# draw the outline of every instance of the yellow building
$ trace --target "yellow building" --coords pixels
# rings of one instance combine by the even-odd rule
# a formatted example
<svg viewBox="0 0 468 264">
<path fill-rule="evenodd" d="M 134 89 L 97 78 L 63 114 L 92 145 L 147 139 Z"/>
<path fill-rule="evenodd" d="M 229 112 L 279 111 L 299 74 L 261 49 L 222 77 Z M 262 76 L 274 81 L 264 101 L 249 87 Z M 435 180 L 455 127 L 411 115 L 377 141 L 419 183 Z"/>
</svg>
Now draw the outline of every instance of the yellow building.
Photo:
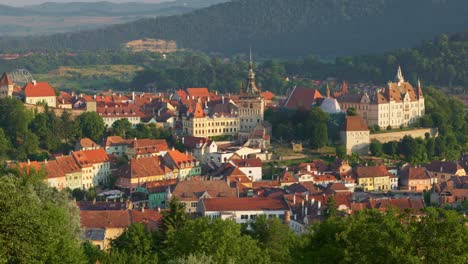
<svg viewBox="0 0 468 264">
<path fill-rule="evenodd" d="M 368 167 L 358 167 L 356 170 L 356 176 L 358 184 L 364 191 L 387 191 L 391 189 L 390 182 L 390 178 L 391 174 L 388 171 L 385 166 L 370 166 Z"/>
<path fill-rule="evenodd" d="M 211 116 L 207 116 L 204 111 L 202 107 L 200 102 L 198 102 L 193 113 L 183 118 L 183 127 L 185 135 L 201 137 L 208 137 L 226 135 L 230 135 L 235 136 L 239 131 L 239 119 L 236 114 L 232 115 L 227 113 L 223 114 L 215 114 Z"/>
</svg>

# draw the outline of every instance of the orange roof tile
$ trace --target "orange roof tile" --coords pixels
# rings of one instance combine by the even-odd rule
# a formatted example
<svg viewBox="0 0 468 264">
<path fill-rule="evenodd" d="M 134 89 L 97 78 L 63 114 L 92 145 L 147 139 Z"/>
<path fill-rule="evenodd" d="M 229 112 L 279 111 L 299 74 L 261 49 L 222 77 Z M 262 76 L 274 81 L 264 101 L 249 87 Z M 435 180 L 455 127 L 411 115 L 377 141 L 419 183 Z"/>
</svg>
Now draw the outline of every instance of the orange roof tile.
<svg viewBox="0 0 468 264">
<path fill-rule="evenodd" d="M 25 96 L 28 97 L 49 97 L 56 96 L 55 91 L 47 82 L 38 82 L 35 84 L 31 82 L 27 83 L 24 89 Z"/>
<path fill-rule="evenodd" d="M 10 78 L 8 74 L 6 73 L 8 72 L 4 72 L 1 78 L 0 79 L 0 86 L 5 86 L 12 85 L 13 83 Z"/>
<path fill-rule="evenodd" d="M 362 117 L 358 116 L 347 116 L 345 122 L 343 129 L 345 131 L 368 131 L 369 129 Z"/>
<path fill-rule="evenodd" d="M 208 97 L 209 95 L 209 93 L 208 88 L 187 88 L 187 92 L 191 99 L 192 98 L 194 97 L 195 99 L 203 97 Z"/>
</svg>

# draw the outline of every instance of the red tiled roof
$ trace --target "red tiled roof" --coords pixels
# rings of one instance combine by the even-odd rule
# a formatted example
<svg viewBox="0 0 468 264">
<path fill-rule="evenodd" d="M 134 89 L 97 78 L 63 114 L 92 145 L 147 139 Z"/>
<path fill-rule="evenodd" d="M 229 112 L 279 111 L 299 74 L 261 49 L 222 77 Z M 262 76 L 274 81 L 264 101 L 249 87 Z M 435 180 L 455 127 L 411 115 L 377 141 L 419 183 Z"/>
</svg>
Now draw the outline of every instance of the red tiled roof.
<svg viewBox="0 0 468 264">
<path fill-rule="evenodd" d="M 357 177 L 361 178 L 378 177 L 391 176 L 391 175 L 388 171 L 385 166 L 371 166 L 367 167 L 358 167 L 356 170 Z"/>
<path fill-rule="evenodd" d="M 208 97 L 209 95 L 209 93 L 208 88 L 187 88 L 187 92 L 191 99 L 193 96 L 196 99 L 200 97 Z"/>
<path fill-rule="evenodd" d="M 79 144 L 84 148 L 88 148 L 99 147 L 99 145 L 90 139 L 88 138 L 82 138 L 81 140 L 80 138 Z"/>
<path fill-rule="evenodd" d="M 172 151 L 167 151 L 166 156 L 167 154 L 170 158 L 178 168 L 182 167 L 179 165 L 184 164 L 184 168 L 191 167 L 191 162 L 196 162 L 197 160 L 193 157 L 190 155 L 188 155 L 177 150 L 170 150 Z"/>
<path fill-rule="evenodd" d="M 109 161 L 109 157 L 105 151 L 104 149 L 95 149 L 93 150 L 88 150 L 78 151 L 72 152 L 72 155 L 81 167 L 86 166 L 92 166 L 92 164 L 99 163 L 107 162 Z"/>
<path fill-rule="evenodd" d="M 24 89 L 25 96 L 28 97 L 50 97 L 54 96 L 55 98 L 55 90 L 46 82 L 37 82 L 34 86 L 34 83 L 30 82 L 31 83 L 27 83 Z"/>
<path fill-rule="evenodd" d="M 1 78 L 0 79 L 0 86 L 5 86 L 12 85 L 13 83 L 10 78 L 8 74 L 6 73 L 8 72 L 4 72 Z"/>
<path fill-rule="evenodd" d="M 125 228 L 129 226 L 134 223 L 138 223 L 147 224 L 150 222 L 158 222 L 162 218 L 161 214 L 153 210 L 145 210 L 144 212 L 137 210 L 101 210 L 103 211 L 95 210 L 80 210 L 80 218 L 81 226 L 85 228 Z"/>
<path fill-rule="evenodd" d="M 369 130 L 363 118 L 359 116 L 347 116 L 345 122 L 343 129 L 345 131 L 367 131 Z"/>
<path fill-rule="evenodd" d="M 266 100 L 272 100 L 275 96 L 275 94 L 269 91 L 264 91 L 266 92 L 261 92 L 261 96 Z"/>
<path fill-rule="evenodd" d="M 281 183 L 295 183 L 299 181 L 294 177 L 287 171 L 283 171 L 279 176 Z"/>
<path fill-rule="evenodd" d="M 281 199 L 266 198 L 262 197 L 244 198 L 230 197 L 228 198 L 219 198 L 203 199 L 204 207 L 206 211 L 245 211 L 268 210 L 288 210 L 287 204 Z"/>
<path fill-rule="evenodd" d="M 80 172 L 81 170 L 79 166 L 75 160 L 72 156 L 63 156 L 59 157 L 56 157 L 56 160 L 59 165 L 64 172 L 67 173 L 71 173 Z"/>
<path fill-rule="evenodd" d="M 121 137 L 119 136 L 110 136 L 106 138 L 105 146 L 107 147 L 117 145 L 124 145 L 128 143 Z"/>
<path fill-rule="evenodd" d="M 429 173 L 425 167 L 408 167 L 404 169 L 403 169 L 401 173 L 401 175 L 403 178 L 407 178 L 409 180 L 417 180 L 430 179 L 430 177 Z"/>
<path fill-rule="evenodd" d="M 235 188 L 231 188 L 225 181 L 221 180 L 212 180 L 208 181 L 196 180 L 192 180 L 188 181 L 180 181 L 175 188 L 173 192 L 173 195 L 181 200 L 186 201 L 190 201 L 197 200 L 206 192 L 212 197 L 236 197 L 236 192 Z"/>
<path fill-rule="evenodd" d="M 310 108 L 315 101 L 315 100 L 319 98 L 323 98 L 323 97 L 318 90 L 314 89 L 299 87 L 295 87 L 286 102 L 284 106 L 285 107 L 289 109 L 297 109 L 301 108 L 310 109 Z"/>
<path fill-rule="evenodd" d="M 201 105 L 201 103 L 197 102 L 196 105 L 193 115 L 194 118 L 201 118 L 205 117 L 205 113 Z"/>
<path fill-rule="evenodd" d="M 131 159 L 129 163 L 121 168 L 119 175 L 126 178 L 136 178 L 154 176 L 161 176 L 165 175 L 165 166 L 161 162 L 161 158 L 157 156 L 151 156 L 153 157 L 148 157 L 136 159 Z"/>
</svg>

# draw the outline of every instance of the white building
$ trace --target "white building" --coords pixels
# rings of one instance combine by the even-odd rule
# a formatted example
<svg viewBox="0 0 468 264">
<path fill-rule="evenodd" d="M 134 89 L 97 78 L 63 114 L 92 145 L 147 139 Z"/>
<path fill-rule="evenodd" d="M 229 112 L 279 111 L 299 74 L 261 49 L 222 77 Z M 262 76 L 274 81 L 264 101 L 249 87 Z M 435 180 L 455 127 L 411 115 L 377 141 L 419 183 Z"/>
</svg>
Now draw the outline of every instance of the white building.
<svg viewBox="0 0 468 264">
<path fill-rule="evenodd" d="M 283 219 L 285 218 L 286 211 L 289 211 L 287 204 L 281 199 L 259 197 L 249 198 L 225 197 L 218 198 L 204 199 L 199 203 L 201 215 L 214 219 L 219 218 L 232 220 L 240 224 L 249 222 L 255 220 L 257 216 L 264 215 L 269 218 L 272 217 Z"/>
<path fill-rule="evenodd" d="M 41 103 L 46 104 L 50 107 L 56 107 L 56 97 L 55 90 L 46 82 L 39 82 L 33 81 L 26 84 L 25 88 L 24 86 L 25 103 L 35 105 Z"/>
</svg>

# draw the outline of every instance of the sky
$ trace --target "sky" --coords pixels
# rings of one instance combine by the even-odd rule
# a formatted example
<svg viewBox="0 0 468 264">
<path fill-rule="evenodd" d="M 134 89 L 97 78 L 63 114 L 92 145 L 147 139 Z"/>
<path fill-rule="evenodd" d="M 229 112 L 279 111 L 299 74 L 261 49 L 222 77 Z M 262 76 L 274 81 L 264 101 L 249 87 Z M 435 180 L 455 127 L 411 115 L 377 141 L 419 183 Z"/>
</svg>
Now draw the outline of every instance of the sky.
<svg viewBox="0 0 468 264">
<path fill-rule="evenodd" d="M 63 3 L 68 2 L 93 2 L 106 1 L 118 3 L 127 2 L 138 2 L 155 3 L 169 1 L 171 0 L 0 0 L 0 4 L 15 6 L 20 6 L 31 5 L 40 4 L 46 2 L 59 2 Z"/>
</svg>

